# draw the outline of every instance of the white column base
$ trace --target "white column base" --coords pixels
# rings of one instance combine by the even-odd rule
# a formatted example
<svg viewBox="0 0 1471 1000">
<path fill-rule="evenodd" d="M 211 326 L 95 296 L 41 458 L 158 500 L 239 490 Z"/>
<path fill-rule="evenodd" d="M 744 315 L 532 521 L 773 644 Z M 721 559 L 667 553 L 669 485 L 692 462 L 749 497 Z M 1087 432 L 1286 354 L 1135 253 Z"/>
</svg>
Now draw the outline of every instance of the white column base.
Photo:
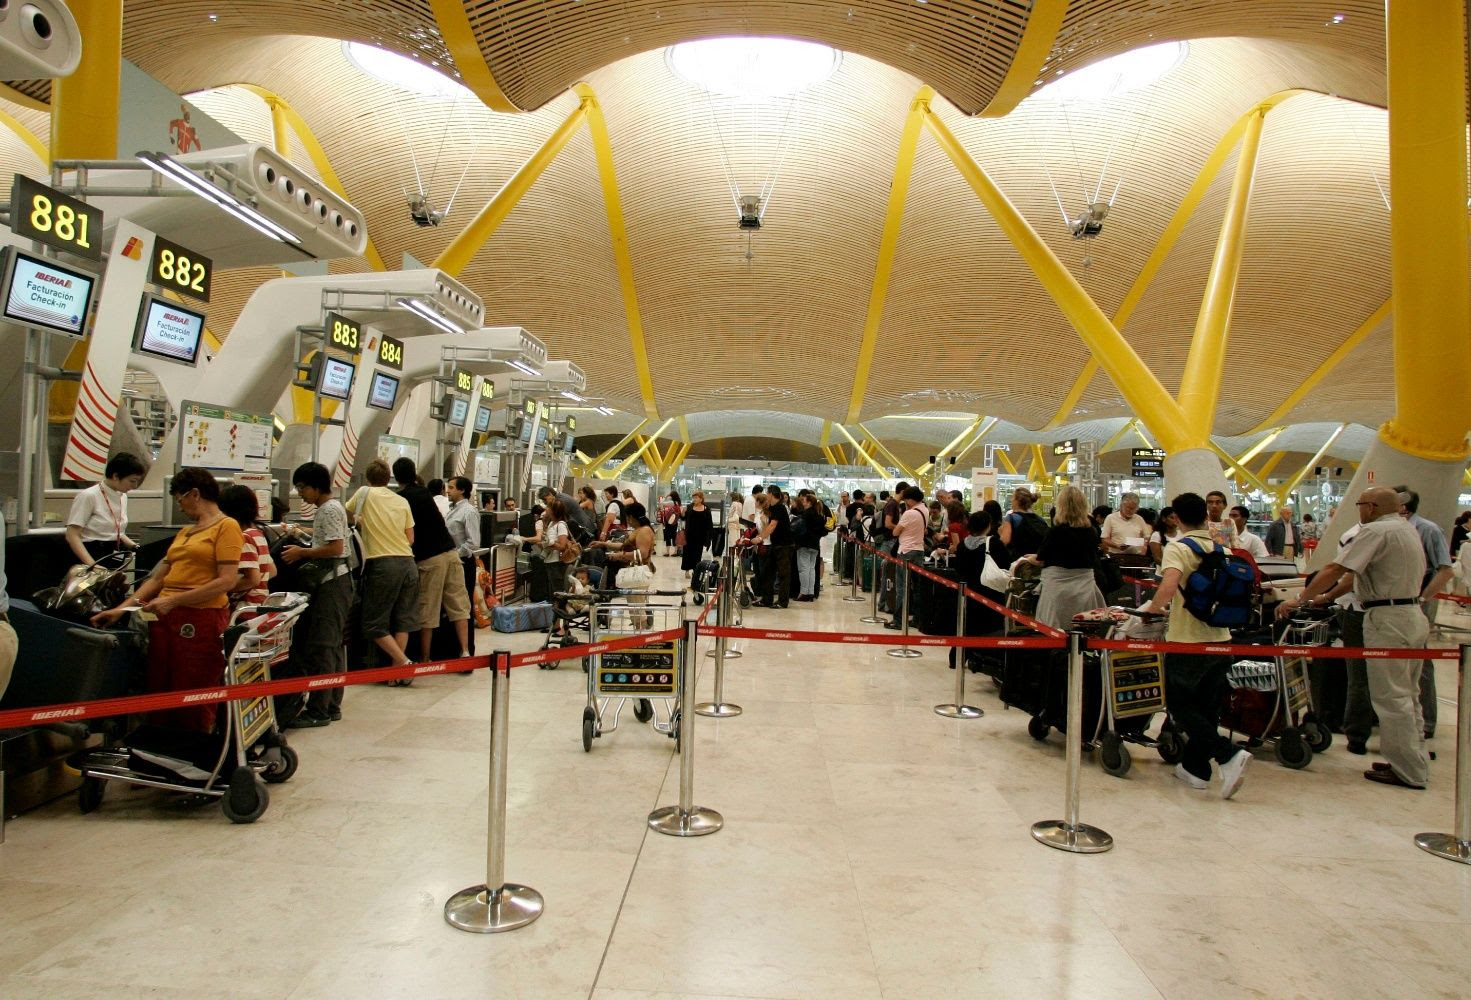
<svg viewBox="0 0 1471 1000">
<path fill-rule="evenodd" d="M 1232 487 L 1227 481 L 1221 460 L 1215 452 L 1208 448 L 1196 448 L 1169 454 L 1164 460 L 1165 483 L 1164 503 L 1169 503 L 1172 497 L 1185 492 L 1195 492 L 1204 498 L 1208 492 L 1215 490 L 1223 492 L 1229 499 L 1228 506 L 1238 502 Z"/>
</svg>

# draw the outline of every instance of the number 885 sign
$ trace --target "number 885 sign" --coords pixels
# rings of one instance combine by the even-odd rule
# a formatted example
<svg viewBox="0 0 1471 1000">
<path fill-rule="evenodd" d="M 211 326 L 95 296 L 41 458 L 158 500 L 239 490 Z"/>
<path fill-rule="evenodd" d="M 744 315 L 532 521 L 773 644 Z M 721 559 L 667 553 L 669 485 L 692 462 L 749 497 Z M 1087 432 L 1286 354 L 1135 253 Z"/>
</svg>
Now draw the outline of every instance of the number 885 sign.
<svg viewBox="0 0 1471 1000">
<path fill-rule="evenodd" d="M 167 290 L 171 290 L 207 302 L 210 296 L 213 267 L 210 259 L 160 237 L 155 237 L 148 281 Z"/>
</svg>

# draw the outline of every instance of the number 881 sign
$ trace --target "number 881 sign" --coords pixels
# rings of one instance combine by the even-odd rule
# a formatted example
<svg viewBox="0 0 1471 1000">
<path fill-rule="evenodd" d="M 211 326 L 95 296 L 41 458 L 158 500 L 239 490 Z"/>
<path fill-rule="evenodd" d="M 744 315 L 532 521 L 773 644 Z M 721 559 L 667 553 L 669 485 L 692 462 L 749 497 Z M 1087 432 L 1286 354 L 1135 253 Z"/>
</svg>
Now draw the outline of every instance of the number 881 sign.
<svg viewBox="0 0 1471 1000">
<path fill-rule="evenodd" d="M 148 281 L 158 286 L 207 302 L 210 296 L 213 267 L 210 259 L 160 237 L 155 237 Z"/>
</svg>

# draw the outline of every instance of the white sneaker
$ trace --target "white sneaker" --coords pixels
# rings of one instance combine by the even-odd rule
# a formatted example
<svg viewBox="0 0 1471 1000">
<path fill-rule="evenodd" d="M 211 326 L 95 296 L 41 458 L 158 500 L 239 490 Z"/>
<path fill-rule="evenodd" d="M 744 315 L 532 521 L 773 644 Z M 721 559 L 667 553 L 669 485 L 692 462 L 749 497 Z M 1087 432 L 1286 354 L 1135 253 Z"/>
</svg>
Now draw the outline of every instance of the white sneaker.
<svg viewBox="0 0 1471 1000">
<path fill-rule="evenodd" d="M 1175 777 L 1186 783 L 1189 787 L 1199 790 L 1203 790 L 1209 788 L 1209 782 L 1196 776 L 1188 771 L 1182 764 L 1178 764 L 1173 772 Z"/>
<path fill-rule="evenodd" d="M 1228 761 L 1220 765 L 1222 781 L 1221 795 L 1222 799 L 1231 799 L 1242 785 L 1245 772 L 1253 757 L 1250 753 L 1244 750 L 1239 750 Z"/>
</svg>

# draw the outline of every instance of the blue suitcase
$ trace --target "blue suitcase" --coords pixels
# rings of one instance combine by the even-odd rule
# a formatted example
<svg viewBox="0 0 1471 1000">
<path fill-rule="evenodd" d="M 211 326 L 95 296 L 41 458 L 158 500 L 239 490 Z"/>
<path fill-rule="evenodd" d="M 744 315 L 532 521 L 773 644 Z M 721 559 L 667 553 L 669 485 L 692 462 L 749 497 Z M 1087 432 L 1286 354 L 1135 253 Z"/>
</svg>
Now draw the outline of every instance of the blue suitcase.
<svg viewBox="0 0 1471 1000">
<path fill-rule="evenodd" d="M 533 602 L 520 604 L 500 604 L 492 609 L 492 627 L 495 631 L 509 633 L 548 629 L 553 619 L 553 608 L 549 602 Z"/>
</svg>

